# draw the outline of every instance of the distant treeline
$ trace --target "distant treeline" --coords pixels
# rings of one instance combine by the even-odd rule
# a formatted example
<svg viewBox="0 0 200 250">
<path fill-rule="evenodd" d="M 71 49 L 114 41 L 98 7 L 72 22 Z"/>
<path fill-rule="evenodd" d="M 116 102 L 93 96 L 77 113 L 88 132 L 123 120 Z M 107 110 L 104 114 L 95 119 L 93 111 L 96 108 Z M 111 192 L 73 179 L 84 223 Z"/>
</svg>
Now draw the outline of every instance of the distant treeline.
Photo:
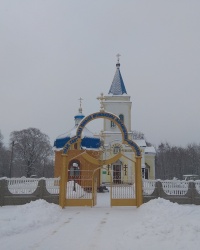
<svg viewBox="0 0 200 250">
<path fill-rule="evenodd" d="M 183 175 L 188 174 L 195 174 L 200 175 L 200 144 L 198 145 L 193 143 L 184 148 L 175 146 L 172 146 L 168 143 L 161 143 L 158 147 L 156 151 L 156 178 L 161 179 L 171 179 L 175 177 L 179 179 L 183 179 Z"/>
<path fill-rule="evenodd" d="M 54 167 L 52 146 L 50 144 L 49 137 L 36 128 L 31 128 L 18 131 L 13 131 L 10 136 L 10 144 L 9 148 L 4 147 L 3 136 L 0 130 L 0 177 L 5 176 L 10 177 L 19 177 L 24 176 L 28 177 L 32 176 L 43 177 L 53 177 Z M 184 174 L 195 174 L 200 175 L 200 144 L 190 144 L 185 148 L 170 145 L 169 143 L 161 143 L 156 150 L 156 179 L 171 179 L 175 177 L 182 180 Z M 140 132 L 134 131 L 134 139 L 145 139 L 144 134 Z M 152 145 L 148 141 L 146 145 Z"/>
</svg>

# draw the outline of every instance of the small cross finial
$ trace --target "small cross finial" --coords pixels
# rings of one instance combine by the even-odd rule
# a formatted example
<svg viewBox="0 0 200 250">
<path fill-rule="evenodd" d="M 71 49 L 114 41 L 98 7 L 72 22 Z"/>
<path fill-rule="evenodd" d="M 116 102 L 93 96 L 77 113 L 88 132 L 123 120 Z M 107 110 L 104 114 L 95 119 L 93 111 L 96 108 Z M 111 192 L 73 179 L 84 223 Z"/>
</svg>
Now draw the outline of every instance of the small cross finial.
<svg viewBox="0 0 200 250">
<path fill-rule="evenodd" d="M 84 100 L 80 97 L 78 100 L 80 101 L 80 107 L 81 109 L 82 100 Z"/>
<path fill-rule="evenodd" d="M 102 92 L 100 96 L 101 97 L 97 97 L 98 100 L 100 100 L 100 111 L 104 111 L 103 102 L 105 99 L 104 95 L 103 94 Z"/>
<path fill-rule="evenodd" d="M 81 96 L 78 100 L 80 101 L 79 113 L 82 113 L 82 107 L 81 106 L 83 98 L 82 100 Z"/>
<path fill-rule="evenodd" d="M 121 55 L 119 53 L 116 55 L 117 59 L 117 60 L 119 64 L 120 57 Z"/>
</svg>

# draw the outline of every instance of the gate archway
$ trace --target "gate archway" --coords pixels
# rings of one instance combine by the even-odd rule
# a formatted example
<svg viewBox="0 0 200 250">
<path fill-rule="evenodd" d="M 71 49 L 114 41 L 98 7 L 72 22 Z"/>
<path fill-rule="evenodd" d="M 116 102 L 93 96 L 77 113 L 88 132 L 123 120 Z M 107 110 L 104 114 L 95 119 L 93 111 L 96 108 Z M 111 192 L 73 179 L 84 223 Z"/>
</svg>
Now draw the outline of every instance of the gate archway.
<svg viewBox="0 0 200 250">
<path fill-rule="evenodd" d="M 86 199 L 80 203 L 76 200 L 75 203 L 71 203 L 70 199 L 65 197 L 67 192 L 68 192 L 66 184 L 68 180 L 68 170 L 69 162 L 70 162 L 77 157 L 70 158 L 68 155 L 69 148 L 77 150 L 77 152 L 80 152 L 81 146 L 81 135 L 85 126 L 93 120 L 101 118 L 108 119 L 116 124 L 120 130 L 122 135 L 122 143 L 130 146 L 135 154 L 135 196 L 130 203 L 130 205 L 136 205 L 138 208 L 142 203 L 142 186 L 141 163 L 141 152 L 139 146 L 133 141 L 128 138 L 128 133 L 126 128 L 123 122 L 115 115 L 111 113 L 103 111 L 101 111 L 91 114 L 83 119 L 80 123 L 77 128 L 76 135 L 69 140 L 64 146 L 63 151 L 62 158 L 63 156 L 63 162 L 61 172 L 60 189 L 59 200 L 59 204 L 62 208 L 69 205 L 75 205 L 84 206 L 86 205 L 91 206 L 95 206 L 95 197 L 96 187 L 95 176 L 96 170 L 93 171 L 91 180 L 92 182 L 92 198 Z M 89 162 L 95 165 L 100 169 L 102 166 L 110 164 L 116 162 L 120 157 L 125 156 L 120 153 L 113 157 L 107 160 L 96 159 L 92 156 L 86 150 L 78 155 L 76 156 L 82 156 Z"/>
</svg>

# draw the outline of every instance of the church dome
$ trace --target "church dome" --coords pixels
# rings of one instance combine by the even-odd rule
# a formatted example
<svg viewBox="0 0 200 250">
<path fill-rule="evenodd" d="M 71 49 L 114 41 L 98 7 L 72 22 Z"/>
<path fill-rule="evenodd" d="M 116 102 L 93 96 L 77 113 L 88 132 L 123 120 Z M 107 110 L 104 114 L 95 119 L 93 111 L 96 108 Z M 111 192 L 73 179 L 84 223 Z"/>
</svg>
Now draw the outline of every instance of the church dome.
<svg viewBox="0 0 200 250">
<path fill-rule="evenodd" d="M 76 135 L 77 128 L 81 120 L 85 117 L 82 113 L 81 103 L 80 102 L 80 107 L 77 114 L 74 117 L 75 122 L 75 126 L 69 131 L 57 137 L 55 141 L 54 142 L 54 148 L 58 150 L 61 150 L 70 139 Z M 98 149 L 100 146 L 100 138 L 95 136 L 94 135 L 92 132 L 85 127 L 83 130 L 81 137 L 81 148 L 86 149 Z"/>
</svg>

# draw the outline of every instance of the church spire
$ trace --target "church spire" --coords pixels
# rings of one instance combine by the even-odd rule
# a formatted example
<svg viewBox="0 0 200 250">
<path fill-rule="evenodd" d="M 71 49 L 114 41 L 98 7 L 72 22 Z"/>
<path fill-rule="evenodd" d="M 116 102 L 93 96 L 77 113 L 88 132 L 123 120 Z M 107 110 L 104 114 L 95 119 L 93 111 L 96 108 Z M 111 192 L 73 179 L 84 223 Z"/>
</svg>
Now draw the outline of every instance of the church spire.
<svg viewBox="0 0 200 250">
<path fill-rule="evenodd" d="M 119 95 L 127 94 L 125 86 L 121 75 L 120 68 L 119 57 L 122 55 L 118 54 L 117 53 L 117 58 L 116 71 L 114 76 L 113 81 L 112 83 L 108 94 Z"/>
</svg>

